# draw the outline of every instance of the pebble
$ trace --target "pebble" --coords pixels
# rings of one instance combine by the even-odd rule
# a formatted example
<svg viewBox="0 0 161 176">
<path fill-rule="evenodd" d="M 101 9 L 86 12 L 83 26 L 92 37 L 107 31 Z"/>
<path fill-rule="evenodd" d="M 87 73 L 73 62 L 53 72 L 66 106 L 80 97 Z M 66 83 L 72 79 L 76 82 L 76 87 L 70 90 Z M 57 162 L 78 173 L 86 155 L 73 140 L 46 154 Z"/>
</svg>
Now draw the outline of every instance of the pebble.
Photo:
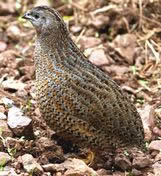
<svg viewBox="0 0 161 176">
<path fill-rule="evenodd" d="M 40 163 L 39 165 L 31 154 L 26 154 L 21 157 L 22 161 L 22 164 L 25 170 L 29 173 L 33 173 L 41 175 L 43 172 L 43 170 L 41 166 L 40 167 Z"/>
</svg>

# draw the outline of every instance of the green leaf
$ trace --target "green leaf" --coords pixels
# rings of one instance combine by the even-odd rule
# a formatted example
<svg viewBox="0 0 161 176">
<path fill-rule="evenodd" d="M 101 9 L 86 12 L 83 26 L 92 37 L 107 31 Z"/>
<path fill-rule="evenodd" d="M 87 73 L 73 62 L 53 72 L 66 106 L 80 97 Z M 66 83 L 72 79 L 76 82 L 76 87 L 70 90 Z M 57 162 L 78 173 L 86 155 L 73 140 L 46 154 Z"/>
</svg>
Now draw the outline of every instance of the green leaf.
<svg viewBox="0 0 161 176">
<path fill-rule="evenodd" d="M 148 90 L 150 89 L 148 86 L 148 81 L 144 80 L 140 80 L 138 81 L 141 86 Z"/>
<path fill-rule="evenodd" d="M 68 22 L 74 17 L 72 16 L 63 16 L 63 20 L 67 22 Z"/>
<path fill-rule="evenodd" d="M 144 99 L 142 98 L 140 98 L 136 100 L 138 102 L 136 103 L 144 104 Z"/>
<path fill-rule="evenodd" d="M 132 67 L 131 65 L 131 70 L 134 76 L 135 74 L 136 76 L 137 68 L 134 64 Z"/>
</svg>

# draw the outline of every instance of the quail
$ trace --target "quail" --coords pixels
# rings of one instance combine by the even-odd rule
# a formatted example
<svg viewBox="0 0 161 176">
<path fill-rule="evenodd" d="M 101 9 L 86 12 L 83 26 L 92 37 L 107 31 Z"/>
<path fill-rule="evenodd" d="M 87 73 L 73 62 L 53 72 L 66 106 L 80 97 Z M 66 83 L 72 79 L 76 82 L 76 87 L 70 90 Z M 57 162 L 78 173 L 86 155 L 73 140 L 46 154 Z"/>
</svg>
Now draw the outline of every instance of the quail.
<svg viewBox="0 0 161 176">
<path fill-rule="evenodd" d="M 35 47 L 35 52 L 34 59 L 36 71 L 36 81 L 37 101 L 43 117 L 50 128 L 55 131 L 57 135 L 69 140 L 81 147 L 87 147 L 94 151 L 111 151 L 116 149 L 119 147 L 138 147 L 142 146 L 144 139 L 144 132 L 141 119 L 134 105 L 130 101 L 121 88 L 106 74 L 99 68 L 87 60 L 87 59 L 73 41 L 63 20 L 56 10 L 45 6 L 38 6 L 26 12 L 23 18 L 24 18 L 30 21 L 36 30 L 37 36 Z"/>
</svg>

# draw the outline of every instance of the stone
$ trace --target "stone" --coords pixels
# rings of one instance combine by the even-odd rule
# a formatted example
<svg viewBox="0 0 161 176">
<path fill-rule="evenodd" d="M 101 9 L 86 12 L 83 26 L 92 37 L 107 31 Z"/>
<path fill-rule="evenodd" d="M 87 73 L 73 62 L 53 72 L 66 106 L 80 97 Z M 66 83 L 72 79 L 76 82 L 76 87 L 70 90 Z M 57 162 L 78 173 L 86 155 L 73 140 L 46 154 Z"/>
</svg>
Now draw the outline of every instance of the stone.
<svg viewBox="0 0 161 176">
<path fill-rule="evenodd" d="M 134 64 L 134 61 L 136 53 L 136 46 L 137 42 L 136 40 L 136 36 L 132 34 L 125 34 L 123 35 L 117 35 L 117 36 L 113 41 L 111 44 L 111 45 L 125 60 L 127 62 L 130 64 Z"/>
<path fill-rule="evenodd" d="M 0 120 L 2 120 L 7 119 L 6 115 L 4 113 L 0 112 Z"/>
<path fill-rule="evenodd" d="M 21 157 L 22 163 L 23 166 L 25 170 L 29 173 L 33 173 L 41 175 L 43 172 L 43 170 L 41 166 L 36 161 L 33 157 L 33 156 L 29 154 L 26 154 Z"/>
<path fill-rule="evenodd" d="M 2 136 L 4 138 L 8 137 L 12 137 L 13 135 L 12 131 L 8 128 L 7 121 L 5 120 L 0 120 L 0 136 Z"/>
<path fill-rule="evenodd" d="M 153 168 L 154 176 L 161 176 L 161 163 L 157 162 L 153 164 L 152 167 Z"/>
<path fill-rule="evenodd" d="M 108 65 L 109 63 L 108 59 L 107 58 L 103 49 L 98 49 L 93 51 L 92 51 L 91 55 L 89 57 L 89 61 L 98 66 Z"/>
<path fill-rule="evenodd" d="M 139 111 L 143 124 L 145 136 L 145 140 L 148 141 L 152 140 L 153 135 L 152 133 L 152 129 L 153 129 L 155 125 L 154 120 L 155 114 L 154 107 L 148 104 L 145 104 L 143 108 L 139 110 Z"/>
<path fill-rule="evenodd" d="M 7 45 L 5 42 L 1 41 L 0 42 L 0 52 L 3 52 L 5 49 L 6 51 Z"/>
<path fill-rule="evenodd" d="M 149 149 L 150 150 L 155 150 L 160 151 L 161 149 L 161 140 L 154 140 L 156 141 L 152 141 L 149 145 L 148 147 Z"/>
<path fill-rule="evenodd" d="M 124 171 L 129 170 L 131 167 L 131 163 L 129 159 L 123 154 L 118 154 L 115 158 L 115 165 L 119 168 Z"/>
<path fill-rule="evenodd" d="M 44 167 L 45 171 L 56 172 L 64 173 L 63 176 L 70 176 L 74 175 L 79 176 L 90 175 L 95 176 L 99 176 L 93 169 L 89 167 L 81 160 L 73 158 L 70 158 L 68 159 L 64 162 L 60 164 L 48 164 L 43 166 L 43 169 Z"/>
<path fill-rule="evenodd" d="M 0 152 L 0 166 L 5 166 L 10 160 L 11 162 L 11 158 L 8 153 L 2 152 Z"/>
<path fill-rule="evenodd" d="M 155 157 L 155 161 L 161 161 L 161 153 L 158 153 Z"/>
<path fill-rule="evenodd" d="M 139 169 L 145 168 L 149 166 L 152 162 L 148 157 L 144 156 L 136 156 L 133 160 L 132 165 L 134 168 Z"/>
<path fill-rule="evenodd" d="M 0 112 L 4 114 L 6 111 L 6 110 L 4 106 L 5 105 L 0 105 Z"/>
<path fill-rule="evenodd" d="M 4 140 L 6 140 L 6 145 L 11 148 L 13 148 L 17 151 L 16 152 L 15 154 L 19 154 L 19 150 L 21 154 L 24 148 L 25 142 L 23 139 L 18 139 L 10 137 L 8 137 Z"/>
<path fill-rule="evenodd" d="M 13 106 L 13 102 L 14 104 L 13 100 L 9 99 L 10 98 L 3 97 L 2 99 L 1 97 L 1 101 L 4 105 L 9 106 Z"/>
<path fill-rule="evenodd" d="M 22 33 L 21 31 L 20 33 L 20 30 L 18 26 L 16 25 L 10 25 L 7 30 L 8 36 L 14 40 L 18 40 L 20 37 Z"/>
<path fill-rule="evenodd" d="M 95 16 L 95 19 L 94 17 L 92 21 L 91 19 L 91 23 L 96 29 L 101 30 L 99 29 L 104 29 L 110 21 L 109 17 L 107 15 L 105 18 L 105 16 L 101 14 L 102 15 Z"/>
<path fill-rule="evenodd" d="M 100 44 L 101 42 L 101 40 L 97 38 L 93 37 L 82 37 L 80 40 L 80 45 L 83 46 L 84 49 L 91 48 L 96 46 Z"/>
<path fill-rule="evenodd" d="M 131 173 L 133 174 L 131 175 L 138 176 L 142 176 L 142 172 L 134 168 L 135 169 L 132 169 Z"/>
<path fill-rule="evenodd" d="M 16 91 L 20 89 L 20 90 L 25 88 L 26 84 L 20 81 L 21 80 L 8 79 L 4 81 L 3 80 L 2 85 L 5 90 L 16 90 Z"/>
<path fill-rule="evenodd" d="M 28 136 L 26 135 L 31 135 L 33 134 L 32 125 L 32 120 L 28 117 L 23 115 L 22 111 L 20 111 L 22 110 L 14 106 L 10 108 L 9 107 L 8 116 L 8 120 L 7 122 L 10 128 L 11 128 L 15 135 L 20 136 L 24 135 Z"/>
</svg>

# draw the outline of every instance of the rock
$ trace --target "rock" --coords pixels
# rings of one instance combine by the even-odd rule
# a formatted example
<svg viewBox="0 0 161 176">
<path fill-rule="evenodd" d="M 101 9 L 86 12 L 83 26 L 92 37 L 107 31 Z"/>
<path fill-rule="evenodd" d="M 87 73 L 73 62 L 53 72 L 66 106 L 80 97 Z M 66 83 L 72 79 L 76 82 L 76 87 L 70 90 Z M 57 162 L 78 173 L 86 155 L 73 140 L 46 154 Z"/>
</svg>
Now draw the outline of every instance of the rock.
<svg viewBox="0 0 161 176">
<path fill-rule="evenodd" d="M 56 160 L 58 162 L 63 162 L 65 160 L 64 155 L 62 148 L 54 143 L 54 140 L 48 139 L 50 138 L 42 137 L 38 139 L 35 143 L 35 144 L 39 150 L 42 154 L 41 155 L 41 159 L 38 161 L 42 164 L 47 164 L 52 160 Z"/>
<path fill-rule="evenodd" d="M 3 171 L 0 171 L 0 176 L 19 176 L 15 171 L 15 169 L 9 166 L 5 166 L 3 169 Z"/>
<path fill-rule="evenodd" d="M 91 48 L 92 48 L 100 44 L 101 42 L 101 40 L 97 38 L 93 37 L 82 37 L 80 40 L 80 44 L 84 49 Z"/>
<path fill-rule="evenodd" d="M 135 169 L 132 169 L 131 173 L 133 174 L 131 175 L 138 176 L 142 176 L 142 172 L 134 168 Z"/>
<path fill-rule="evenodd" d="M 91 168 L 86 165 L 82 160 L 77 159 L 73 158 L 75 159 L 70 159 L 64 162 L 64 165 L 67 170 L 66 171 L 64 174 L 65 176 L 69 176 L 73 175 L 82 176 L 87 175 L 98 176 L 98 174 Z"/>
<path fill-rule="evenodd" d="M 155 161 L 161 161 L 161 153 L 158 153 L 155 157 Z"/>
<path fill-rule="evenodd" d="M 154 127 L 153 129 L 153 133 L 156 134 L 156 135 L 161 137 L 161 129 L 157 127 Z"/>
<path fill-rule="evenodd" d="M 9 166 L 5 166 L 2 171 L 1 169 L 0 172 L 0 176 L 18 176 L 18 175 L 15 171 L 15 169 Z"/>
<path fill-rule="evenodd" d="M 132 165 L 134 168 L 139 169 L 145 168 L 149 166 L 150 166 L 150 165 L 152 162 L 148 157 L 144 156 L 136 156 L 133 160 Z"/>
<path fill-rule="evenodd" d="M 98 50 L 94 50 L 89 57 L 89 61 L 98 66 L 102 66 L 110 64 L 109 63 L 109 62 L 107 58 L 103 49 L 96 49 Z"/>
<path fill-rule="evenodd" d="M 42 168 L 36 161 L 33 157 L 33 156 L 29 154 L 26 154 L 21 157 L 22 163 L 23 166 L 25 170 L 29 173 L 33 173 L 41 175 L 43 173 L 43 169 Z"/>
<path fill-rule="evenodd" d="M 1 152 L 0 152 L 0 166 L 5 166 L 10 160 L 11 162 L 11 158 L 7 153 Z"/>
<path fill-rule="evenodd" d="M 0 42 L 0 52 L 3 52 L 5 49 L 6 51 L 7 45 L 5 42 L 1 41 Z"/>
<path fill-rule="evenodd" d="M 78 25 L 73 25 L 72 27 L 71 25 L 70 31 L 74 33 L 77 33 L 81 31 L 82 30 L 82 26 Z"/>
<path fill-rule="evenodd" d="M 8 26 L 7 32 L 8 36 L 14 40 L 18 40 L 21 36 L 22 32 L 20 32 L 20 30 L 18 26 L 16 25 L 9 25 L 9 28 Z"/>
<path fill-rule="evenodd" d="M 13 100 L 9 99 L 10 98 L 3 97 L 3 99 L 2 97 L 0 101 L 5 105 L 8 106 L 13 106 L 13 102 L 14 104 Z"/>
<path fill-rule="evenodd" d="M 149 145 L 148 147 L 149 149 L 150 150 L 155 150 L 160 151 L 161 149 L 161 140 L 154 140 L 156 141 L 152 141 Z"/>
<path fill-rule="evenodd" d="M 64 172 L 65 170 L 65 166 L 64 168 L 63 164 L 48 164 L 41 166 L 43 167 L 45 171 L 54 172 Z"/>
<path fill-rule="evenodd" d="M 2 15 L 8 15 L 12 14 L 16 12 L 16 7 L 15 3 L 12 2 L 14 1 L 3 1 L 5 2 L 1 1 L 0 8 L 1 8 L 0 13 Z"/>
<path fill-rule="evenodd" d="M 10 108 L 9 107 L 8 116 L 8 124 L 10 128 L 11 128 L 15 135 L 19 136 L 26 135 L 26 136 L 29 135 L 29 136 L 33 135 L 32 122 L 32 120 L 28 117 L 23 115 L 22 111 L 20 111 L 22 110 L 14 106 Z"/>
<path fill-rule="evenodd" d="M 4 171 L 0 171 L 0 176 L 8 176 L 9 175 L 9 171 L 2 170 Z"/>
<path fill-rule="evenodd" d="M 153 158 L 157 156 L 158 155 L 158 151 L 156 150 L 154 150 L 150 152 L 151 157 Z"/>
<path fill-rule="evenodd" d="M 71 175 L 79 176 L 90 175 L 95 176 L 99 176 L 93 169 L 89 167 L 81 160 L 73 158 L 72 158 L 67 159 L 64 163 L 58 164 L 52 164 L 44 165 L 43 167 L 46 171 L 59 172 L 64 173 L 63 176 L 73 176 Z"/>
<path fill-rule="evenodd" d="M 19 52 L 11 49 L 7 49 L 7 50 L 1 53 L 0 54 L 0 63 L 1 73 L 4 77 L 8 79 L 8 78 L 15 77 L 13 78 L 17 77 L 16 78 L 20 77 L 19 68 L 21 67 L 18 67 L 18 65 L 20 58 L 19 59 L 20 55 Z"/>
<path fill-rule="evenodd" d="M 17 160 L 12 163 L 12 168 L 13 166 L 16 170 L 20 170 L 22 167 L 21 163 L 18 162 L 18 159 L 15 159 Z"/>
<path fill-rule="evenodd" d="M 97 169 L 97 174 L 100 176 L 109 176 L 111 175 L 108 175 L 113 171 L 108 171 L 104 169 L 99 169 L 98 171 Z M 110 172 L 110 173 L 109 173 L 109 172 Z"/>
<path fill-rule="evenodd" d="M 141 117 L 143 124 L 145 136 L 145 140 L 148 141 L 150 141 L 152 138 L 152 129 L 153 129 L 155 125 L 154 120 L 155 114 L 154 107 L 150 105 L 146 104 L 145 104 L 143 109 L 139 109 L 139 113 Z"/>
<path fill-rule="evenodd" d="M 0 112 L 4 114 L 6 111 L 5 107 L 3 106 L 5 105 L 0 105 Z M 0 101 L 1 101 L 1 100 L 0 99 Z"/>
<path fill-rule="evenodd" d="M 16 68 L 16 64 L 15 61 L 16 63 L 16 58 L 17 54 L 16 51 L 12 50 L 7 50 L 1 53 L 0 54 L 0 67 L 3 67 Z"/>
<path fill-rule="evenodd" d="M 49 172 L 43 172 L 45 173 L 41 176 L 52 176 L 54 175 Z M 63 175 L 58 175 L 58 174 L 55 176 L 61 176 Z"/>
<path fill-rule="evenodd" d="M 28 93 L 25 89 L 19 89 L 16 93 L 16 95 L 19 97 L 23 97 L 21 98 L 27 97 Z"/>
<path fill-rule="evenodd" d="M 35 67 L 33 66 L 27 66 L 26 64 L 26 66 L 19 68 L 21 74 L 26 76 L 28 79 L 29 80 L 31 80 L 33 77 L 35 73 Z M 22 79 L 21 80 L 22 82 Z"/>
<path fill-rule="evenodd" d="M 107 66 L 103 67 L 103 71 L 104 70 L 110 74 L 114 73 L 114 74 L 119 76 L 120 77 L 129 71 L 129 68 L 127 66 L 117 65 L 109 65 L 111 66 Z"/>
<path fill-rule="evenodd" d="M 117 35 L 117 36 L 111 44 L 111 47 L 119 53 L 125 60 L 127 62 L 130 64 L 134 64 L 134 61 L 136 53 L 136 36 L 132 34 L 126 34 L 122 35 Z"/>
<path fill-rule="evenodd" d="M 44 5 L 47 6 L 51 6 L 52 2 L 53 1 L 45 0 L 41 1 L 43 0 L 39 0 L 35 1 L 34 7 L 35 6 L 36 8 L 36 6 L 40 6 Z"/>
<path fill-rule="evenodd" d="M 160 176 L 161 174 L 161 163 L 158 162 L 152 165 L 152 166 L 154 174 L 154 176 Z"/>
<path fill-rule="evenodd" d="M 0 112 L 0 120 L 2 120 L 7 119 L 6 115 L 4 113 Z"/>
<path fill-rule="evenodd" d="M 4 138 L 8 137 L 12 137 L 13 135 L 12 131 L 8 128 L 7 121 L 5 120 L 0 120 L 0 135 Z"/>
<path fill-rule="evenodd" d="M 125 174 L 123 172 L 117 171 L 115 172 L 111 175 L 105 175 L 108 176 L 125 176 Z M 129 172 L 124 172 L 127 173 Z"/>
<path fill-rule="evenodd" d="M 125 176 L 125 173 L 118 171 L 115 172 L 111 175 L 106 175 L 109 176 Z"/>
<path fill-rule="evenodd" d="M 38 139 L 37 143 L 38 143 L 42 146 L 40 147 L 44 149 L 47 148 L 51 148 L 55 146 L 54 142 L 48 138 L 46 137 L 42 137 Z"/>
<path fill-rule="evenodd" d="M 8 79 L 4 81 L 3 80 L 2 85 L 5 90 L 16 90 L 14 91 L 20 90 L 25 88 L 26 84 L 22 82 L 19 80 Z"/>
<path fill-rule="evenodd" d="M 6 139 L 6 145 L 10 148 L 17 150 L 16 151 L 15 155 L 21 154 L 24 148 L 25 143 L 24 145 L 25 141 L 23 139 L 19 139 L 8 137 Z M 19 152 L 20 150 L 20 154 Z"/>
<path fill-rule="evenodd" d="M 91 21 L 91 23 L 96 29 L 101 30 L 99 29 L 104 29 L 107 25 L 109 22 L 110 21 L 108 16 L 105 17 L 105 16 L 101 14 L 102 15 L 98 15 L 94 17 Z"/>
<path fill-rule="evenodd" d="M 117 156 L 115 158 L 115 164 L 116 166 L 124 171 L 129 170 L 131 167 L 131 163 L 129 159 L 123 154 L 117 154 Z"/>
</svg>

